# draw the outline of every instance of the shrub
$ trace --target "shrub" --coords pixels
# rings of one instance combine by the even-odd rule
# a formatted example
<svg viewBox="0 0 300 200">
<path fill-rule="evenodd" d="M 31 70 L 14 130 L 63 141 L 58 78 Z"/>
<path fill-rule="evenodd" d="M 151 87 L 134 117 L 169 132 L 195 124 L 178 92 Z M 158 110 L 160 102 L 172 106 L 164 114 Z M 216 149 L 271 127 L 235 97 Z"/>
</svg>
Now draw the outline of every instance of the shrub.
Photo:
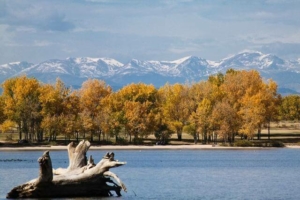
<svg viewBox="0 0 300 200">
<path fill-rule="evenodd" d="M 96 142 L 98 145 L 113 145 L 114 143 L 112 141 L 108 140 L 104 140 L 106 139 Z"/>
<path fill-rule="evenodd" d="M 273 141 L 271 144 L 272 147 L 285 147 L 284 143 L 280 141 Z"/>
<path fill-rule="evenodd" d="M 49 145 L 54 146 L 58 145 L 57 144 L 57 142 L 55 141 L 51 141 L 50 140 Z"/>
<path fill-rule="evenodd" d="M 121 137 L 118 137 L 117 141 L 116 139 L 116 144 L 121 145 L 127 145 L 128 143 L 128 142 L 125 138 Z"/>
<path fill-rule="evenodd" d="M 7 134 L 5 138 L 5 141 L 12 141 L 13 139 L 13 135 L 11 134 Z"/>
<path fill-rule="evenodd" d="M 133 140 L 133 144 L 136 145 L 143 144 L 143 139 L 141 138 L 134 138 Z"/>
<path fill-rule="evenodd" d="M 235 142 L 234 145 L 234 146 L 241 147 L 252 147 L 253 145 L 253 143 L 247 140 L 239 140 Z"/>
<path fill-rule="evenodd" d="M 253 141 L 253 146 L 258 147 L 263 147 L 264 145 L 264 143 L 260 142 L 256 142 L 254 143 Z M 266 145 L 265 144 L 265 146 L 266 146 Z"/>
<path fill-rule="evenodd" d="M 221 142 L 223 143 L 218 143 L 219 146 L 228 147 L 232 145 L 229 143 Z"/>
</svg>

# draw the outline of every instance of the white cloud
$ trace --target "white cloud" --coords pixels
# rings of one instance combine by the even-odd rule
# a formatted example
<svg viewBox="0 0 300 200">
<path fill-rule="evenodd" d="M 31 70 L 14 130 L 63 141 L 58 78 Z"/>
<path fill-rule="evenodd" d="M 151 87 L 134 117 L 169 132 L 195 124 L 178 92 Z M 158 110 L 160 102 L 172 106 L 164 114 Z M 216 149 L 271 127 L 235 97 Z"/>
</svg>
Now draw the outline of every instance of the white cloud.
<svg viewBox="0 0 300 200">
<path fill-rule="evenodd" d="M 20 1 L 17 2 L 12 0 L 13 1 L 7 1 L 4 12 L 5 12 L 0 22 L 16 28 L 22 27 L 39 29 L 48 31 L 67 31 L 71 30 L 75 27 L 73 23 L 68 21 L 65 15 L 55 9 L 56 8 L 42 1 L 40 3 L 36 2 Z"/>
<path fill-rule="evenodd" d="M 35 46 L 42 47 L 48 46 L 52 45 L 52 43 L 48 41 L 44 40 L 44 41 L 39 40 L 35 40 L 33 45 Z"/>
<path fill-rule="evenodd" d="M 177 59 L 177 56 L 195 55 L 211 59 L 219 59 L 226 55 L 245 49 L 254 48 L 258 49 L 271 44 L 288 44 L 299 43 L 300 25 L 300 1 L 293 0 L 287 1 L 276 0 L 248 1 L 244 0 L 236 1 L 196 1 L 188 0 L 168 1 L 158 0 L 148 1 L 130 0 L 126 1 L 120 0 L 108 0 L 66 1 L 28 0 L 18 1 L 14 0 L 6 1 L 0 0 L 0 49 L 6 49 L 5 56 L 0 57 L 0 63 L 16 61 L 20 57 L 32 62 L 59 57 L 89 56 L 100 57 L 114 57 L 123 61 L 134 57 L 140 59 L 162 59 L 166 60 Z M 292 48 L 288 45 L 281 45 L 280 49 Z M 271 45 L 264 51 L 269 51 L 276 46 Z M 20 47 L 27 47 L 25 51 L 21 51 Z"/>
</svg>

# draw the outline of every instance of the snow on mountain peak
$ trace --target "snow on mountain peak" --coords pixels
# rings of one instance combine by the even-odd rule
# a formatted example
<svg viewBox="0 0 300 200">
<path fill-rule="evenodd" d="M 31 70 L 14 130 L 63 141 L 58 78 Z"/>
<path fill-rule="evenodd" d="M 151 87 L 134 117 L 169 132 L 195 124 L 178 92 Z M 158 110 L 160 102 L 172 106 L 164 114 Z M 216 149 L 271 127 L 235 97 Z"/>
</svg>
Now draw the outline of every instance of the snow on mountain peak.
<svg viewBox="0 0 300 200">
<path fill-rule="evenodd" d="M 124 65 L 125 64 L 121 63 L 118 61 L 114 59 L 108 58 L 100 58 L 84 57 L 80 57 L 76 58 L 67 58 L 67 60 L 75 60 L 73 61 L 77 64 L 96 64 L 100 61 L 101 61 L 107 64 L 108 65 L 114 66 L 116 67 L 120 67 Z"/>
<path fill-rule="evenodd" d="M 106 58 L 100 58 L 100 59 L 109 65 L 112 65 L 118 67 L 122 67 L 124 64 L 114 59 Z"/>
<path fill-rule="evenodd" d="M 59 76 L 70 82 L 77 80 L 78 83 L 87 78 L 97 78 L 105 80 L 116 85 L 122 85 L 125 83 L 147 81 L 154 84 L 158 82 L 162 83 L 166 80 L 173 83 L 187 80 L 192 81 L 199 81 L 209 76 L 220 72 L 225 73 L 228 69 L 243 70 L 249 70 L 254 69 L 265 75 L 280 74 L 279 79 L 282 73 L 295 73 L 300 74 L 300 59 L 292 61 L 285 60 L 271 54 L 264 54 L 258 51 L 245 50 L 218 61 L 207 60 L 196 56 L 188 56 L 172 61 L 161 61 L 151 60 L 147 61 L 132 59 L 129 63 L 124 64 L 114 59 L 104 57 L 102 58 L 83 57 L 62 59 L 52 59 L 37 64 L 33 64 L 25 62 L 16 62 L 0 65 L 0 77 L 2 81 L 8 78 L 22 74 L 32 75 L 46 82 Z"/>
<path fill-rule="evenodd" d="M 243 59 L 249 59 L 250 57 L 263 56 L 263 54 L 262 53 L 258 51 L 248 50 L 244 50 L 242 51 L 238 52 L 240 53 L 230 55 L 227 57 L 221 60 L 221 62 L 224 62 L 230 60 L 234 60 L 238 58 L 240 59 L 238 60 Z"/>
<path fill-rule="evenodd" d="M 219 67 L 220 63 L 220 62 L 213 61 L 209 60 L 207 60 L 207 64 L 208 63 L 210 67 L 216 68 Z"/>
<path fill-rule="evenodd" d="M 84 63 L 94 63 L 98 62 L 100 58 L 96 58 L 86 57 L 79 57 L 74 59 L 75 63 L 79 64 Z"/>
<path fill-rule="evenodd" d="M 221 60 L 220 65 L 221 68 L 226 69 L 232 68 L 235 69 L 243 69 L 250 70 L 248 69 L 264 70 L 268 69 L 277 70 L 281 69 L 282 70 L 286 70 L 288 66 L 289 68 L 289 63 L 274 55 L 270 54 L 264 54 L 258 51 L 256 51 L 244 50 L 244 51 Z"/>
<path fill-rule="evenodd" d="M 192 57 L 193 56 L 186 56 L 188 57 L 184 57 L 180 59 L 172 61 L 170 61 L 169 62 L 174 64 L 177 65 L 178 65 L 184 62 Z M 168 61 L 164 61 L 167 62 L 168 62 Z"/>
<path fill-rule="evenodd" d="M 21 61 L 23 62 L 13 62 L 6 64 L 0 65 L 0 74 L 4 74 L 9 75 L 14 74 L 22 70 L 29 68 L 34 64 L 26 62 Z"/>
<path fill-rule="evenodd" d="M 22 63 L 19 61 L 15 62 L 12 62 L 8 64 L 10 65 L 18 65 Z"/>
<path fill-rule="evenodd" d="M 6 64 L 0 65 L 2 67 L 8 68 L 13 67 L 23 66 L 30 65 L 30 63 L 17 61 L 18 62 L 11 62 Z"/>
</svg>

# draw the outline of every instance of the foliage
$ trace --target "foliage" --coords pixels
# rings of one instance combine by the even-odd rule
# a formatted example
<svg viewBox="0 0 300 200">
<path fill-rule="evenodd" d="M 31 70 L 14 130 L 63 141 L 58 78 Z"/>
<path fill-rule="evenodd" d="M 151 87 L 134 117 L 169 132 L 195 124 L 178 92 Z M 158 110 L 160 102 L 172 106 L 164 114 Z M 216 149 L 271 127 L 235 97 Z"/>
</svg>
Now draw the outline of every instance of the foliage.
<svg viewBox="0 0 300 200">
<path fill-rule="evenodd" d="M 194 106 L 192 99 L 189 98 L 189 86 L 187 85 L 176 84 L 172 85 L 167 84 L 162 87 L 158 90 L 159 98 L 160 110 L 161 110 L 163 118 L 165 119 L 165 123 L 167 124 L 170 129 L 177 133 L 178 139 L 179 140 L 181 140 L 183 128 L 185 123 L 187 122 L 190 115 L 193 110 L 193 106 Z"/>
<path fill-rule="evenodd" d="M 143 139 L 141 138 L 134 138 L 132 142 L 133 142 L 134 145 L 142 145 L 143 143 Z"/>
<path fill-rule="evenodd" d="M 5 120 L 0 126 L 0 128 L 2 132 L 3 133 L 7 132 L 11 130 L 16 126 L 15 122 L 14 122 L 10 120 Z"/>
<path fill-rule="evenodd" d="M 239 140 L 235 142 L 234 145 L 234 146 L 241 147 L 252 147 L 253 145 L 254 144 L 250 141 L 246 140 Z"/>
<path fill-rule="evenodd" d="M 210 76 L 207 81 L 190 84 L 166 84 L 159 88 L 141 83 L 128 85 L 115 92 L 103 80 L 89 79 L 83 83 L 80 89 L 76 90 L 66 87 L 62 81 L 58 78 L 55 84 L 42 84 L 35 79 L 24 76 L 17 77 L 6 80 L 2 85 L 3 92 L 0 98 L 0 122 L 3 132 L 13 127 L 17 128 L 19 132 L 19 139 L 42 140 L 46 137 L 51 141 L 55 141 L 59 135 L 67 139 L 89 136 L 92 142 L 95 135 L 100 141 L 100 136 L 104 138 L 114 137 L 121 142 L 121 136 L 126 139 L 129 135 L 129 142 L 139 143 L 153 133 L 159 141 L 170 139 L 171 134 L 176 133 L 179 140 L 181 140 L 183 132 L 190 133 L 196 140 L 201 134 L 205 144 L 213 136 L 217 136 L 225 142 L 234 142 L 235 136 L 239 134 L 244 138 L 252 139 L 255 133 L 259 135 L 262 127 L 279 119 L 300 120 L 300 96 L 288 96 L 283 98 L 277 94 L 277 84 L 271 80 L 264 81 L 256 70 L 244 71 L 236 71 L 231 69 L 224 74 L 220 73 L 214 76 Z"/>
<path fill-rule="evenodd" d="M 112 128 L 117 134 L 121 129 L 121 127 L 124 127 L 126 132 L 129 136 L 131 141 L 132 135 L 137 142 L 138 138 L 143 138 L 154 132 L 157 126 L 158 121 L 156 116 L 158 113 L 157 96 L 157 92 L 156 88 L 152 85 L 148 85 L 141 83 L 137 84 L 131 84 L 123 88 L 117 92 L 109 99 L 111 119 L 112 123 Z"/>
<path fill-rule="evenodd" d="M 107 96 L 108 97 L 111 94 L 112 90 L 110 86 L 106 85 L 105 81 L 101 81 L 96 79 L 89 79 L 83 83 L 81 88 L 79 91 L 79 97 L 80 107 L 82 111 L 81 114 L 82 124 L 84 129 L 88 131 L 89 131 L 91 136 L 90 141 L 93 141 L 93 135 L 97 133 L 100 134 L 100 133 L 104 133 L 101 129 L 101 120 L 106 116 L 102 116 L 105 114 L 104 109 L 103 102 Z"/>
<path fill-rule="evenodd" d="M 118 138 L 115 143 L 115 144 L 120 145 L 128 145 L 128 141 L 124 138 L 122 137 L 118 137 Z"/>
<path fill-rule="evenodd" d="M 280 141 L 273 141 L 272 143 L 271 141 L 271 146 L 274 147 L 285 147 L 284 143 Z"/>
<path fill-rule="evenodd" d="M 173 132 L 170 130 L 166 124 L 161 124 L 156 130 L 154 134 L 155 138 L 160 142 L 162 143 L 167 144 Z"/>
<path fill-rule="evenodd" d="M 26 139 L 31 139 L 38 134 L 37 130 L 41 120 L 41 116 L 40 114 L 41 108 L 39 98 L 40 90 L 39 92 L 40 83 L 34 78 L 28 78 L 25 76 L 18 77 L 6 80 L 2 85 L 3 89 L 2 97 L 4 101 L 5 106 L 4 107 L 4 113 L 8 119 L 15 122 L 18 126 L 20 133 L 20 140 L 21 138 L 21 133 L 24 133 Z"/>
<path fill-rule="evenodd" d="M 11 134 L 7 134 L 5 138 L 5 141 L 12 141 L 13 139 L 13 135 Z"/>
<path fill-rule="evenodd" d="M 282 102 L 280 108 L 280 115 L 282 120 L 300 120 L 300 96 L 298 95 L 291 95 L 283 97 Z"/>
</svg>

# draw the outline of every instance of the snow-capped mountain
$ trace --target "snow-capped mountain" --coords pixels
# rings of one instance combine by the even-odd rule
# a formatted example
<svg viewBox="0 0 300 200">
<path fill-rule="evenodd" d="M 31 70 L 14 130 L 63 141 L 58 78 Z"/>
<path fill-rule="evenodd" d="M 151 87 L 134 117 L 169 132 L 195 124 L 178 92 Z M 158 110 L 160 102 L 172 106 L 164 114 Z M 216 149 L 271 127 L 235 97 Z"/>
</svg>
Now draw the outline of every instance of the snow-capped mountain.
<svg viewBox="0 0 300 200">
<path fill-rule="evenodd" d="M 67 58 L 63 60 L 55 59 L 48 60 L 37 64 L 33 64 L 25 62 L 18 62 L 0 65 L 0 80 L 1 82 L 8 78 L 24 74 L 35 77 L 43 82 L 50 83 L 55 82 L 57 76 L 64 81 L 66 85 L 72 86 L 76 88 L 81 86 L 82 82 L 90 78 L 96 78 L 101 79 L 116 89 L 133 82 L 143 82 L 148 84 L 152 84 L 158 87 L 163 85 L 167 82 L 174 83 L 194 82 L 205 79 L 209 76 L 220 72 L 224 73 L 230 68 L 238 70 L 248 70 L 253 69 L 258 70 L 265 79 L 271 78 L 277 82 L 279 87 L 291 89 L 300 93 L 300 59 L 294 61 L 290 61 L 282 59 L 277 56 L 254 51 L 244 51 L 237 54 L 230 56 L 219 61 L 213 61 L 194 56 L 190 56 L 172 61 L 145 61 L 133 59 L 129 62 L 124 64 L 114 59 L 106 58 L 92 58 L 88 57 L 74 58 Z"/>
<path fill-rule="evenodd" d="M 0 77 L 8 77 L 13 76 L 21 71 L 25 69 L 27 69 L 34 65 L 34 64 L 26 62 L 12 62 L 14 63 L 3 64 L 5 65 L 0 65 Z"/>
<path fill-rule="evenodd" d="M 81 77 L 88 77 L 95 78 L 103 76 L 109 76 L 113 75 L 119 68 L 123 66 L 123 64 L 113 59 L 103 58 L 92 58 L 86 57 L 84 58 L 68 58 L 64 60 L 53 59 L 48 61 L 43 62 L 20 71 L 20 73 L 32 74 L 39 73 L 53 73 L 60 74 L 73 75 Z"/>
<path fill-rule="evenodd" d="M 163 76 L 184 77 L 188 76 L 189 77 L 194 76 L 198 77 L 201 76 L 205 76 L 209 74 L 207 70 L 209 67 L 209 63 L 204 59 L 194 56 L 189 56 L 173 61 L 141 61 L 134 59 L 129 62 L 122 67 L 117 73 L 120 74 L 126 74 L 130 73 L 141 74 L 145 74 L 153 72 L 159 74 Z"/>
<path fill-rule="evenodd" d="M 296 66 L 289 61 L 286 61 L 274 55 L 268 54 L 262 54 L 261 52 L 251 51 L 245 51 L 232 56 L 231 56 L 220 61 L 219 65 L 219 69 L 223 69 L 223 72 L 225 69 L 225 71 L 230 68 L 235 69 L 243 69 L 247 70 L 251 69 L 255 69 L 259 71 L 270 72 L 286 70 L 292 70 L 293 66 Z"/>
</svg>

